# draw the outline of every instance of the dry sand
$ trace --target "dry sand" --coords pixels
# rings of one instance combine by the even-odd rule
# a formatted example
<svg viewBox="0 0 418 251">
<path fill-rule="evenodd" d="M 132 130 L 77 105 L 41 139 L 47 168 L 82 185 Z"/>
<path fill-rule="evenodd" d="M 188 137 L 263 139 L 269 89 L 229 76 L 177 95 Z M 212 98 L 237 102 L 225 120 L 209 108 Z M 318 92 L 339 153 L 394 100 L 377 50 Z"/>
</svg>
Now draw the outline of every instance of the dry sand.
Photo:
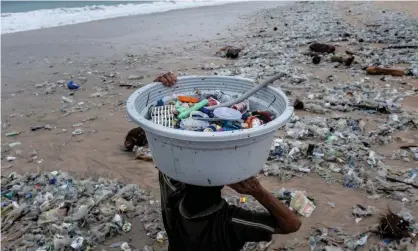
<svg viewBox="0 0 418 251">
<path fill-rule="evenodd" d="M 2 153 L 2 174 L 13 172 L 35 172 L 39 170 L 62 170 L 86 177 L 112 177 L 130 183 L 136 183 L 143 188 L 149 189 L 158 196 L 157 172 L 152 163 L 135 160 L 121 149 L 125 135 L 134 125 L 127 120 L 123 103 L 133 91 L 117 86 L 120 81 L 130 82 L 126 78 L 131 74 L 144 76 L 143 83 L 150 82 L 158 73 L 170 70 L 192 74 L 206 74 L 198 65 L 228 63 L 225 59 L 218 58 L 212 55 L 219 47 L 229 43 L 242 44 L 246 41 L 244 33 L 236 32 L 234 27 L 242 25 L 240 18 L 262 8 L 274 7 L 284 3 L 272 2 L 264 3 L 258 2 L 225 5 L 173 11 L 162 13 L 120 18 L 60 27 L 2 35 L 2 124 L 7 126 L 2 128 L 2 145 L 18 140 L 22 145 L 14 148 L 8 153 Z M 344 228 L 347 232 L 354 233 L 376 222 L 376 217 L 368 218 L 355 225 L 351 212 L 353 204 L 373 205 L 384 211 L 389 206 L 397 211 L 400 207 L 399 202 L 383 199 L 376 201 L 367 200 L 365 191 L 344 188 L 339 184 L 328 184 L 322 179 L 313 174 L 282 183 L 273 177 L 261 177 L 262 183 L 270 190 L 277 190 L 282 187 L 306 190 L 315 197 L 318 207 L 310 218 L 302 218 L 303 226 L 298 233 L 285 236 L 277 236 L 269 250 L 280 247 L 281 243 L 295 238 L 305 244 L 295 250 L 308 250 L 306 238 L 312 227 L 318 224 Z M 45 88 L 35 88 L 35 84 L 39 84 L 45 81 L 55 82 L 62 79 L 67 80 L 73 77 L 77 81 L 80 76 L 88 80 L 72 97 L 66 87 L 58 87 L 54 94 L 44 94 Z M 91 108 L 87 111 L 73 113 L 67 116 L 60 112 L 62 95 L 74 99 L 74 103 L 84 102 Z M 146 243 L 150 243 L 138 222 L 134 222 L 133 231 L 121 239 L 133 238 L 134 245 L 139 248 Z M 416 2 L 401 4 L 378 2 L 377 7 L 392 8 L 416 16 Z M 95 87 L 109 85 L 108 95 L 104 98 L 90 98 L 95 91 Z M 79 122 L 85 134 L 74 137 L 71 133 Z M 30 131 L 30 127 L 47 125 L 53 126 L 52 130 Z M 366 17 L 346 17 L 352 24 L 361 24 Z M 29 162 L 28 152 L 37 151 L 39 159 L 34 162 Z M 23 132 L 15 138 L 5 137 L 5 132 L 18 131 Z M 313 68 L 307 70 L 313 73 L 326 74 L 327 69 Z M 417 99 L 407 101 L 412 110 L 418 108 Z M 3 158 L 13 154 L 19 159 L 8 163 Z M 351 3 L 335 3 L 341 6 L 341 13 Z M 396 145 L 386 146 L 388 153 L 396 149 Z M 328 201 L 336 203 L 336 208 L 330 208 Z M 115 77 L 102 77 L 114 73 Z M 230 189 L 225 189 L 225 193 L 233 193 Z"/>
</svg>

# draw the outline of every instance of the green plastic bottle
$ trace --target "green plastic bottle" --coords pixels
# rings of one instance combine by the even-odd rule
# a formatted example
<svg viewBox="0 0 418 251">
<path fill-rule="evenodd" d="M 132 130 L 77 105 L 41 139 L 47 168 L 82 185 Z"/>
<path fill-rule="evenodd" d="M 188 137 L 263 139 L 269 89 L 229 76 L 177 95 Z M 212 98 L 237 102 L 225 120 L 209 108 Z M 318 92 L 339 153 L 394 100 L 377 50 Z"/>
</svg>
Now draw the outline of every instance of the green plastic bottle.
<svg viewBox="0 0 418 251">
<path fill-rule="evenodd" d="M 188 108 L 180 113 L 178 116 L 179 119 L 183 119 L 189 117 L 190 113 L 193 111 L 195 111 L 200 110 L 200 109 L 208 104 L 208 100 L 206 99 L 203 100 L 197 103 L 192 107 Z"/>
<path fill-rule="evenodd" d="M 178 100 L 177 102 L 176 100 L 175 107 L 175 108 L 179 114 L 186 110 L 188 108 L 183 107 Z"/>
</svg>

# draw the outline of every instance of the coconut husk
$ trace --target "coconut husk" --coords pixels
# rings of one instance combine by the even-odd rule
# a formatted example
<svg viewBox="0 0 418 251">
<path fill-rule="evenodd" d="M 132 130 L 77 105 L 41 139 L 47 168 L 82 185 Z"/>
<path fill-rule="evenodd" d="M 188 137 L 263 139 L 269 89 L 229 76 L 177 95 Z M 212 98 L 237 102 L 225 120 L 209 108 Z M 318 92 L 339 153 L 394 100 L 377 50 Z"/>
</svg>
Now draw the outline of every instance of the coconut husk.
<svg viewBox="0 0 418 251">
<path fill-rule="evenodd" d="M 129 131 L 125 138 L 125 140 L 124 145 L 127 151 L 132 151 L 135 146 L 137 146 L 139 147 L 147 145 L 147 140 L 145 132 L 142 128 L 138 127 Z"/>
</svg>

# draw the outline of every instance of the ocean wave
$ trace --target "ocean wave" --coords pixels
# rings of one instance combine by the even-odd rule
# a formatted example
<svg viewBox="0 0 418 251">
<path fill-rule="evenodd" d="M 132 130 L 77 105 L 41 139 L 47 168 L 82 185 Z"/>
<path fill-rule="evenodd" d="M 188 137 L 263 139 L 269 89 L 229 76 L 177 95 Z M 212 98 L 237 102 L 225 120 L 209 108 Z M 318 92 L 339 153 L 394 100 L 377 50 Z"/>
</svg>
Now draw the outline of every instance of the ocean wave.
<svg viewBox="0 0 418 251">
<path fill-rule="evenodd" d="M 158 12 L 163 12 L 176 9 L 181 9 L 201 6 L 218 5 L 230 2 L 238 2 L 243 0 L 195 0 L 183 1 L 168 1 L 149 3 L 137 3 L 121 4 L 112 6 L 100 5 L 92 5 L 83 7 L 71 8 L 67 8 L 45 9 L 26 12 L 12 13 L 2 13 L 1 18 L 1 34 L 11 33 L 23 31 L 67 25 L 105 19 Z"/>
</svg>

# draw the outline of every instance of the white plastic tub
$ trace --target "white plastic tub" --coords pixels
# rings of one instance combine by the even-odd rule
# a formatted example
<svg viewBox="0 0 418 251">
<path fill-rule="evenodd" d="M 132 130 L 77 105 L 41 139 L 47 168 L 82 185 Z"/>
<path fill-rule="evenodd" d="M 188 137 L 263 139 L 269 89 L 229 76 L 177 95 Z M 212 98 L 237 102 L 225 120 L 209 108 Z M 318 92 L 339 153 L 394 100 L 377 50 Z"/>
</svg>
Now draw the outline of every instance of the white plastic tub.
<svg viewBox="0 0 418 251">
<path fill-rule="evenodd" d="M 293 110 L 283 92 L 273 87 L 264 88 L 250 97 L 251 107 L 259 110 L 268 109 L 276 113 L 276 119 L 264 125 L 250 129 L 221 132 L 202 132 L 186 131 L 168 128 L 154 123 L 148 119 L 148 111 L 151 106 L 156 104 L 157 100 L 162 98 L 164 102 L 171 100 L 177 95 L 196 95 L 196 91 L 206 94 L 214 93 L 217 89 L 230 95 L 241 94 L 253 87 L 255 83 L 249 79 L 235 77 L 213 76 L 189 76 L 185 77 L 179 77 L 177 83 L 172 87 L 166 87 L 159 83 L 153 83 L 136 90 L 129 98 L 127 102 L 127 110 L 131 119 L 145 131 L 155 164 L 163 173 L 176 180 L 195 185 L 208 186 L 215 186 L 231 184 L 244 180 L 258 173 L 262 168 L 268 156 L 275 132 L 280 127 L 284 125 L 292 116 Z"/>
</svg>

